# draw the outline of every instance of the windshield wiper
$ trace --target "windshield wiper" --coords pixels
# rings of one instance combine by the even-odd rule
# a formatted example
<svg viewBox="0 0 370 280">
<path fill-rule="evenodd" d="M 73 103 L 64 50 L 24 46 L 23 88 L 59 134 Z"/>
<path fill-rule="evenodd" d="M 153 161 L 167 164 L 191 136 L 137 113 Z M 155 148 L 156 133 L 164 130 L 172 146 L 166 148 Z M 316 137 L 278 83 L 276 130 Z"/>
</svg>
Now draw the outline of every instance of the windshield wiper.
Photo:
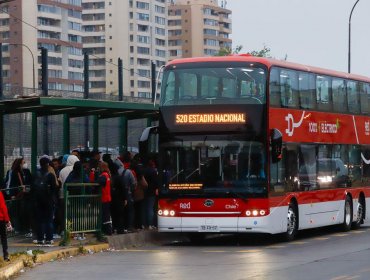
<svg viewBox="0 0 370 280">
<path fill-rule="evenodd" d="M 191 172 L 188 176 L 185 177 L 185 181 L 186 180 L 189 178 L 198 171 L 200 170 L 200 168 L 196 168 L 195 170 Z"/>
<path fill-rule="evenodd" d="M 184 170 L 183 168 L 182 170 L 181 170 L 176 174 L 170 178 L 170 182 L 171 181 L 176 177 L 178 177 L 179 174 L 185 171 Z"/>
</svg>

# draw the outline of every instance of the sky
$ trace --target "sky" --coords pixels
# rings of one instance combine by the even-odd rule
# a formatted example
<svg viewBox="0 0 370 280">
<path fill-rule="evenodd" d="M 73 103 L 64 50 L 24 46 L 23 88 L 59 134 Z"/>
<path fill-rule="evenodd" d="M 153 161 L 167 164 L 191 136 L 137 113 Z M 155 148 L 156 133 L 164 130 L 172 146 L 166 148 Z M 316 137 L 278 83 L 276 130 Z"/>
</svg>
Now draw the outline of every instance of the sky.
<svg viewBox="0 0 370 280">
<path fill-rule="evenodd" d="M 288 61 L 340 71 L 348 72 L 348 23 L 351 10 L 357 0 L 227 0 L 227 8 L 232 10 L 233 46 L 242 45 L 244 52 L 262 49 L 264 45 L 270 48 L 272 57 L 283 60 L 287 54 Z M 354 10 L 351 22 L 351 72 L 370 77 L 370 0 L 360 0 Z"/>
</svg>

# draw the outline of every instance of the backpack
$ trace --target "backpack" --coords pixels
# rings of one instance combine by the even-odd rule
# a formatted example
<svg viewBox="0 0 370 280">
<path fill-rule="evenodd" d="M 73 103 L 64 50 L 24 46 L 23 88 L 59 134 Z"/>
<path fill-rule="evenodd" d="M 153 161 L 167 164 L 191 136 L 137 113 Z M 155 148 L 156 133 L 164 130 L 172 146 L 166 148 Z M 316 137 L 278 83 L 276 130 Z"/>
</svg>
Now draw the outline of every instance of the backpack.
<svg viewBox="0 0 370 280">
<path fill-rule="evenodd" d="M 41 171 L 37 171 L 36 177 L 34 183 L 34 187 L 35 193 L 37 197 L 49 197 L 51 194 L 51 187 L 49 181 L 49 172 L 44 173 L 44 175 Z"/>
</svg>

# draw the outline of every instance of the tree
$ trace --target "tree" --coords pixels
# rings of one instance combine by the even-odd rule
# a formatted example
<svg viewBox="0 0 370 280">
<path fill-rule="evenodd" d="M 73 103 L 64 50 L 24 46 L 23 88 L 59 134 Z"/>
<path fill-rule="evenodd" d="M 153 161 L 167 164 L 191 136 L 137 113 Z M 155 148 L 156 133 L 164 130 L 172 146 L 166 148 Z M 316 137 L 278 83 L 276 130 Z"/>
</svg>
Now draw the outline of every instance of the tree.
<svg viewBox="0 0 370 280">
<path fill-rule="evenodd" d="M 233 54 L 239 54 L 243 47 L 242 45 L 239 45 L 237 46 L 233 49 L 232 49 L 229 47 L 225 47 L 221 48 L 218 54 L 215 55 L 218 56 L 227 56 Z"/>
<path fill-rule="evenodd" d="M 225 56 L 233 54 L 238 54 L 242 51 L 243 47 L 242 45 L 238 45 L 233 49 L 229 48 L 231 47 L 221 48 L 219 52 L 216 56 Z M 265 45 L 264 45 L 263 49 L 259 50 L 254 50 L 247 52 L 253 56 L 262 57 L 271 57 L 270 50 L 271 52 L 270 48 Z"/>
<path fill-rule="evenodd" d="M 249 53 L 254 56 L 261 57 L 271 57 L 270 50 L 271 52 L 271 49 L 265 45 L 264 44 L 263 49 L 259 50 L 254 50 L 250 52 Z"/>
</svg>

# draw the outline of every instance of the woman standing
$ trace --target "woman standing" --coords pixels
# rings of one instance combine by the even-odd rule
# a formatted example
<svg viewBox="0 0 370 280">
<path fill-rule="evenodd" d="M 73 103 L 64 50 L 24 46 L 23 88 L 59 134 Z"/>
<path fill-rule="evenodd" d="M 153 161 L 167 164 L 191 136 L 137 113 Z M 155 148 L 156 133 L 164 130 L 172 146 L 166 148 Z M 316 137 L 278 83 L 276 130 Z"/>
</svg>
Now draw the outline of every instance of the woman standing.
<svg viewBox="0 0 370 280">
<path fill-rule="evenodd" d="M 21 158 L 16 158 L 18 159 L 15 159 L 10 170 L 7 172 L 5 180 L 5 184 L 4 188 L 6 189 L 5 195 L 6 193 L 6 199 L 14 199 L 22 194 L 23 194 L 26 184 L 27 186 L 31 185 L 32 180 L 30 172 L 26 172 L 29 170 L 26 167 L 25 159 Z"/>
<path fill-rule="evenodd" d="M 107 235 L 112 235 L 112 225 L 110 208 L 111 200 L 111 176 L 109 168 L 107 163 L 103 162 L 100 162 L 99 165 L 101 173 L 98 179 L 99 184 L 102 189 L 102 217 L 103 229 L 103 233 Z"/>
</svg>

